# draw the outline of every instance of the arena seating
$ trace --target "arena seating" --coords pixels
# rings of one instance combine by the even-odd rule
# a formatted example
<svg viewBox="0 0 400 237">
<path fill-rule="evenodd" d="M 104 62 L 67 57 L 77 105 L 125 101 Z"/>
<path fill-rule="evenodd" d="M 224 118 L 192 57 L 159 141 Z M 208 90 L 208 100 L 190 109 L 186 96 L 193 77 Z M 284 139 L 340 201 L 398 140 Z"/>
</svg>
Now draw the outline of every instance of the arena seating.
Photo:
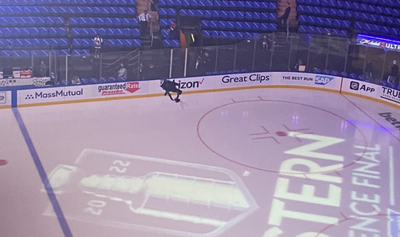
<svg viewBox="0 0 400 237">
<path fill-rule="evenodd" d="M 68 53 L 72 45 L 73 54 L 80 55 L 86 52 L 93 44 L 92 40 L 97 33 L 101 35 L 106 45 L 110 47 L 140 47 L 141 43 L 139 36 L 138 22 L 136 16 L 135 0 L 47 0 L 0 0 L 0 50 L 6 50 L 2 54 L 3 57 L 21 56 L 28 57 L 32 54 L 35 55 L 44 55 L 36 53 L 52 49 L 62 54 Z M 10 52 L 13 49 L 14 53 Z"/>
<path fill-rule="evenodd" d="M 191 16 L 201 19 L 201 25 L 204 38 L 236 39 L 251 38 L 262 33 L 276 31 L 277 27 L 276 22 L 276 0 L 260 1 L 236 1 L 214 0 L 160 0 L 160 9 L 159 11 L 161 28 L 167 28 L 178 15 L 186 17 Z"/>
<path fill-rule="evenodd" d="M 38 55 L 46 55 L 44 51 L 53 49 L 62 54 L 72 53 L 76 55 L 84 55 L 93 45 L 92 38 L 99 33 L 104 39 L 105 46 L 113 48 L 132 47 L 140 47 L 141 43 L 136 8 L 134 0 L 0 0 L 0 48 L 2 57 Z M 201 22 L 203 38 L 232 39 L 251 39 L 264 33 L 277 31 L 276 0 L 159 0 L 159 20 L 162 36 L 167 37 L 167 29 L 178 16 L 187 17 L 197 17 Z M 400 0 L 301 0 L 297 0 L 297 8 L 299 24 L 298 32 L 348 37 L 354 27 L 357 32 L 400 37 Z M 175 40 L 163 39 L 162 46 L 171 48 L 179 47 L 179 41 Z"/>
<path fill-rule="evenodd" d="M 383 1 L 373 0 L 359 0 L 355 1 L 345 0 L 297 0 L 298 6 L 297 10 L 299 15 L 299 31 L 316 34 L 327 34 L 347 37 L 353 26 L 358 32 L 365 33 L 373 33 L 383 35 L 400 36 L 400 0 L 387 0 Z"/>
</svg>

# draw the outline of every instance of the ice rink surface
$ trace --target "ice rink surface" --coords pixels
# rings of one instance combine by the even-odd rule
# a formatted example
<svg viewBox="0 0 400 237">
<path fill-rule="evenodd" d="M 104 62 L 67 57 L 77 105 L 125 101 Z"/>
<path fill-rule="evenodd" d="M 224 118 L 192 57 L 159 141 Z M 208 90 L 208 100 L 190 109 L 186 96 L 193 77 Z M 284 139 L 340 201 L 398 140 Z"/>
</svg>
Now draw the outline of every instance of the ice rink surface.
<svg viewBox="0 0 400 237">
<path fill-rule="evenodd" d="M 0 232 L 2 237 L 70 237 L 108 237 L 213 236 L 236 237 L 305 237 L 382 236 L 399 237 L 400 178 L 399 171 L 400 123 L 400 111 L 394 107 L 355 97 L 320 91 L 275 88 L 181 95 L 181 103 L 174 103 L 166 97 L 157 97 L 47 106 L 0 110 L 0 165 Z"/>
</svg>

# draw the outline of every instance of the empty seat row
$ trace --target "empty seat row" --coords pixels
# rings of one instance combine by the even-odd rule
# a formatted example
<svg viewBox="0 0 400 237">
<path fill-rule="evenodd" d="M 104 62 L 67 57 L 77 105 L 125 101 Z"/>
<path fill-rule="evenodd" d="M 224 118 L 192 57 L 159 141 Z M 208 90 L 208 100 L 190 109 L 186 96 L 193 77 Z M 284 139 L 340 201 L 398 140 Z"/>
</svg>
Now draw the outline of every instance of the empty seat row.
<svg viewBox="0 0 400 237">
<path fill-rule="evenodd" d="M 334 28 L 318 27 L 314 26 L 300 25 L 299 28 L 299 32 L 306 33 L 316 34 L 329 35 L 344 37 L 347 37 L 348 35 L 348 31 L 346 30 L 332 29 Z"/>
<path fill-rule="evenodd" d="M 0 48 L 4 49 L 19 48 L 49 48 L 53 47 L 68 48 L 69 43 L 67 38 L 23 38 L 21 39 L 1 39 L 0 42 Z"/>
<path fill-rule="evenodd" d="M 116 26 L 133 27 L 137 27 L 138 25 L 138 19 L 134 18 L 114 18 L 106 17 L 108 18 L 102 17 L 71 17 L 69 21 L 71 26 L 95 26 L 99 27 L 104 26 Z"/>
<path fill-rule="evenodd" d="M 139 37 L 140 35 L 139 29 L 125 28 L 74 28 L 71 30 L 72 36 L 77 37 L 93 37 L 98 34 L 102 37 L 105 37 L 110 36 L 114 38 L 119 36 L 126 37 Z"/>
<path fill-rule="evenodd" d="M 299 16 L 299 23 L 303 24 L 314 25 L 331 26 L 345 28 L 349 28 L 351 23 L 349 20 L 332 19 L 332 18 L 319 17 L 313 16 L 312 16 L 303 15 Z"/>
<path fill-rule="evenodd" d="M 259 38 L 261 34 L 257 33 L 243 32 L 223 31 L 218 31 L 214 30 L 210 31 L 206 30 L 203 30 L 202 34 L 204 38 L 210 38 L 229 39 L 248 39 Z"/>
<path fill-rule="evenodd" d="M 388 7 L 380 6 L 376 6 L 376 4 L 366 4 L 354 1 L 334 0 L 298 0 L 298 4 L 310 5 L 314 5 L 324 7 L 331 7 L 349 10 L 353 10 L 356 9 L 359 11 L 363 12 L 367 12 L 381 14 L 391 15 L 391 9 Z"/>
<path fill-rule="evenodd" d="M 342 16 L 351 17 L 353 12 L 357 12 L 369 14 L 374 14 L 390 16 L 396 17 L 400 17 L 400 9 L 385 7 L 378 7 L 370 5 L 369 4 L 367 8 L 364 3 L 362 6 L 358 6 L 354 8 L 341 8 L 336 5 L 337 6 L 328 6 L 324 7 L 308 5 L 298 5 L 298 10 L 301 14 L 301 12 L 306 12 L 310 13 L 337 16 L 337 15 Z"/>
<path fill-rule="evenodd" d="M 90 7 L 84 6 L 86 7 L 72 6 L 6 6 L 4 7 L 0 7 L 0 15 L 2 16 L 23 15 L 21 16 L 34 15 L 62 14 L 74 15 L 75 14 L 112 14 L 116 15 L 120 14 L 129 15 L 136 15 L 136 9 L 133 7 Z"/>
<path fill-rule="evenodd" d="M 310 5 L 327 6 L 332 6 L 346 8 L 351 9 L 353 6 L 353 9 L 358 7 L 361 4 L 376 6 L 376 7 L 385 6 L 391 7 L 400 6 L 400 0 L 387 0 L 383 1 L 379 0 L 360 0 L 352 1 L 346 0 L 348 1 L 342 0 L 298 0 L 297 3 L 300 4 Z"/>
<path fill-rule="evenodd" d="M 353 15 L 355 19 L 372 22 L 376 22 L 380 23 L 384 25 L 396 25 L 400 26 L 400 18 L 394 17 L 390 17 L 381 15 L 371 14 L 366 13 L 354 12 L 354 14 Z"/>
<path fill-rule="evenodd" d="M 50 53 L 50 50 L 2 50 L 0 55 L 4 58 L 17 57 L 17 58 L 26 57 L 24 58 L 33 57 L 48 57 Z M 63 56 L 64 55 L 68 54 L 68 50 L 64 50 L 66 49 L 62 50 L 58 50 L 57 52 L 62 52 Z"/>
<path fill-rule="evenodd" d="M 257 12 L 235 11 L 229 11 L 207 10 L 199 10 L 185 9 L 181 9 L 179 13 L 180 13 L 181 16 L 195 16 L 197 17 L 211 19 L 211 18 L 218 19 L 244 20 L 269 21 L 273 20 L 272 21 L 276 20 L 276 13 L 261 12 Z"/>
<path fill-rule="evenodd" d="M 267 21 L 275 21 L 276 19 L 276 13 L 261 12 L 257 12 L 235 11 L 229 11 L 207 10 L 199 10 L 185 9 L 181 9 L 179 12 L 181 16 L 194 16 L 202 18 L 211 19 L 209 18 L 220 19 L 243 20 Z"/>
<path fill-rule="evenodd" d="M 118 78 L 113 77 L 105 78 L 106 77 L 102 77 L 100 78 L 90 78 L 92 79 L 84 78 L 80 79 L 81 84 L 85 85 L 87 84 L 91 84 L 115 82 L 123 82 L 127 80 L 121 77 L 116 77 Z M 65 85 L 65 81 L 62 81 L 61 85 Z"/>
<path fill-rule="evenodd" d="M 86 49 L 75 49 L 72 51 L 72 55 L 79 56 L 90 56 L 91 53 L 90 50 Z M 59 51 L 60 54 L 62 54 L 65 52 L 63 51 Z M 69 52 L 67 51 L 64 53 L 69 54 Z"/>
<path fill-rule="evenodd" d="M 165 28 L 170 27 L 172 22 L 176 20 L 172 18 L 160 18 L 159 23 L 161 28 Z"/>
<path fill-rule="evenodd" d="M 111 0 L 2 0 L 0 4 L 4 6 L 12 6 L 17 5 L 15 6 L 24 5 L 109 5 L 122 6 L 127 5 L 134 6 L 135 4 L 135 0 L 117 0 L 119 1 Z"/>
<path fill-rule="evenodd" d="M 47 37 L 65 37 L 67 36 L 66 29 L 63 27 L 31 27 L 27 28 L 0 28 L 0 37 L 40 37 L 38 36 Z"/>
<path fill-rule="evenodd" d="M 379 0 L 358 0 L 358 2 L 366 3 L 376 5 L 380 5 L 392 7 L 396 6 L 400 6 L 400 0 L 387 0 L 383 1 Z"/>
<path fill-rule="evenodd" d="M 382 33 L 388 35 L 392 35 L 392 36 L 400 34 L 400 30 L 396 28 L 392 27 L 379 25 L 375 24 L 366 23 L 362 22 L 356 22 L 354 26 L 357 29 L 363 32 L 373 32 Z"/>
<path fill-rule="evenodd" d="M 201 24 L 204 29 L 215 29 L 228 30 L 232 30 L 236 29 L 236 30 L 257 31 L 272 31 L 276 30 L 276 24 L 274 23 L 265 23 L 253 22 L 223 21 L 214 21 L 204 20 L 200 22 L 202 23 Z"/>
<path fill-rule="evenodd" d="M 62 26 L 64 23 L 64 19 L 61 17 L 0 17 L 0 25 L 1 27 L 14 26 Z"/>
<path fill-rule="evenodd" d="M 139 39 L 104 39 L 103 44 L 108 47 L 140 47 L 141 45 L 141 40 Z M 77 38 L 73 40 L 73 46 L 78 47 L 82 47 L 86 48 L 94 46 L 93 39 Z"/>
<path fill-rule="evenodd" d="M 337 18 L 352 18 L 354 10 L 353 11 L 349 10 L 345 10 L 333 8 L 323 8 L 315 6 L 311 6 L 299 5 L 297 8 L 298 13 L 301 14 L 309 14 L 322 15 L 331 16 Z"/>
<path fill-rule="evenodd" d="M 179 40 L 175 40 L 165 39 L 162 41 L 162 45 L 167 48 L 175 48 L 180 47 L 180 45 Z"/>
<path fill-rule="evenodd" d="M 169 7 L 183 7 L 187 8 L 191 7 L 196 8 L 221 9 L 237 9 L 237 8 L 241 9 L 245 8 L 258 10 L 259 9 L 276 9 L 276 2 L 272 1 L 268 2 L 269 1 L 236 1 L 214 0 L 160 0 L 160 6 Z"/>
</svg>

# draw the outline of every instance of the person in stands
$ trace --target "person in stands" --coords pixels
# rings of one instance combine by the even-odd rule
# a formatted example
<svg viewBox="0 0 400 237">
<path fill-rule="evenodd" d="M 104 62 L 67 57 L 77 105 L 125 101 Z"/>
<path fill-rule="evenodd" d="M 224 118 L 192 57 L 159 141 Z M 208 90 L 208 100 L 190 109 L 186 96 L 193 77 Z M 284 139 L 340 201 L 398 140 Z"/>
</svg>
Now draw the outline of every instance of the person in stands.
<svg viewBox="0 0 400 237">
<path fill-rule="evenodd" d="M 279 24 L 285 28 L 285 30 L 288 26 L 287 23 L 291 9 L 290 4 L 288 1 L 284 14 L 280 17 L 278 19 Z"/>
<path fill-rule="evenodd" d="M 365 69 L 364 74 L 366 81 L 373 81 L 373 67 L 371 59 L 368 59 Z"/>
<path fill-rule="evenodd" d="M 172 21 L 171 25 L 167 31 L 168 33 L 168 39 L 172 40 L 179 39 L 179 33 L 180 35 L 179 28 L 176 23 L 175 21 Z"/>
<path fill-rule="evenodd" d="M 43 77 L 47 76 L 47 65 L 43 62 L 45 61 L 41 61 L 40 68 L 40 76 Z"/>
<path fill-rule="evenodd" d="M 123 62 L 122 64 L 121 62 L 120 67 L 118 71 L 117 78 L 120 77 L 126 80 L 127 78 L 127 69 L 125 68 Z"/>
<path fill-rule="evenodd" d="M 95 50 L 94 55 L 95 58 L 99 58 L 100 56 L 100 52 L 103 41 L 103 40 L 98 33 L 93 40 L 94 42 L 94 46 Z"/>
<path fill-rule="evenodd" d="M 80 85 L 81 83 L 80 78 L 76 75 L 72 77 L 71 82 L 72 85 Z"/>
<path fill-rule="evenodd" d="M 396 60 L 393 60 L 393 64 L 392 64 L 390 73 L 387 80 L 388 84 L 393 87 L 397 87 L 398 85 L 398 80 L 399 67 Z"/>
<path fill-rule="evenodd" d="M 148 10 L 143 10 L 145 11 L 138 16 L 140 27 L 140 34 L 142 37 L 146 36 L 148 28 L 148 23 L 151 17 L 151 15 L 146 11 Z"/>
</svg>

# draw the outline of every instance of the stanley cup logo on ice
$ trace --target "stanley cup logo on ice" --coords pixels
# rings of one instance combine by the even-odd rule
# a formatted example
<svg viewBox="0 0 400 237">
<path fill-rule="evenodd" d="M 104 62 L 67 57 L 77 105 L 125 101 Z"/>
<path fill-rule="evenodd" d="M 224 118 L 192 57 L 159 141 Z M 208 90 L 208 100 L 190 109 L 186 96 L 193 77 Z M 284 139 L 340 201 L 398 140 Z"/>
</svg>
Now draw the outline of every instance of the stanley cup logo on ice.
<svg viewBox="0 0 400 237">
<path fill-rule="evenodd" d="M 49 176 L 49 182 L 61 205 L 73 205 L 75 208 L 65 209 L 64 214 L 66 218 L 116 227 L 157 232 L 177 236 L 217 236 L 253 213 L 258 207 L 250 194 L 238 176 L 230 170 L 216 167 L 131 155 L 89 149 L 85 149 L 73 165 L 58 165 Z M 44 215 L 53 216 L 56 214 L 46 209 Z M 45 190 L 49 187 L 47 183 Z"/>
</svg>

